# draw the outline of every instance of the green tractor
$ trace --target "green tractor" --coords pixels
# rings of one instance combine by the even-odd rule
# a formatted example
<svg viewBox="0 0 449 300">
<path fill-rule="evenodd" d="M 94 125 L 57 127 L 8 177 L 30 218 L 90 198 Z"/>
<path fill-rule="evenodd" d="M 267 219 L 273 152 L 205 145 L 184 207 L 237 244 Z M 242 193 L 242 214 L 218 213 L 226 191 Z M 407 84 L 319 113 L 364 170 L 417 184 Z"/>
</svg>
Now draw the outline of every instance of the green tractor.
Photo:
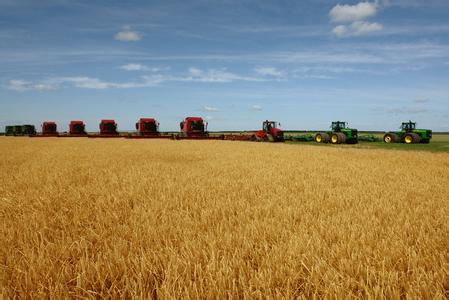
<svg viewBox="0 0 449 300">
<path fill-rule="evenodd" d="M 358 143 L 358 129 L 348 128 L 346 122 L 338 121 L 334 121 L 336 122 L 332 122 L 331 130 L 327 131 L 323 133 L 317 133 L 315 136 L 315 141 L 318 143 L 326 143 L 330 142 L 333 144 L 340 144 L 345 143 L 350 144 L 354 144 Z"/>
<path fill-rule="evenodd" d="M 417 129 L 415 122 L 410 121 L 408 122 L 403 122 L 400 128 L 401 131 L 392 132 L 388 132 L 384 135 L 383 139 L 385 143 L 397 143 L 397 142 L 409 144 L 421 143 L 428 144 L 432 136 L 432 130 L 424 129 Z"/>
</svg>

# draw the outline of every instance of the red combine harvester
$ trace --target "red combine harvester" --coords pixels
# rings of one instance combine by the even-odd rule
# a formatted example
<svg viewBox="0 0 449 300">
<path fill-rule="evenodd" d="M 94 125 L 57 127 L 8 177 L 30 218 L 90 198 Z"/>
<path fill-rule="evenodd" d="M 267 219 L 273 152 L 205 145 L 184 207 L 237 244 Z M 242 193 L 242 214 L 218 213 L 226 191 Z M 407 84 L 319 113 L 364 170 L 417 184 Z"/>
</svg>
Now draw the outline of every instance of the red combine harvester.
<svg viewBox="0 0 449 300">
<path fill-rule="evenodd" d="M 87 135 L 86 131 L 85 130 L 85 125 L 83 121 L 78 120 L 76 121 L 71 121 L 69 125 L 69 132 L 68 134 L 60 135 L 60 137 L 86 137 Z"/>
<path fill-rule="evenodd" d="M 137 139 L 156 138 L 172 138 L 172 135 L 162 135 L 159 131 L 159 124 L 156 119 L 152 118 L 140 118 L 136 124 L 135 124 L 137 132 L 137 134 L 127 136 L 127 138 Z"/>
<path fill-rule="evenodd" d="M 57 126 L 55 122 L 47 121 L 45 122 L 43 122 L 42 127 L 41 125 L 42 131 L 41 136 L 45 137 L 49 137 L 58 136 L 59 134 L 57 130 Z"/>
<path fill-rule="evenodd" d="M 93 138 L 117 138 L 121 137 L 118 132 L 117 129 L 117 123 L 113 120 L 101 120 L 100 125 L 99 123 L 100 133 L 96 135 L 88 135 L 88 137 Z"/>
<path fill-rule="evenodd" d="M 207 123 L 200 117 L 186 117 L 180 124 L 180 133 L 174 139 L 223 139 L 223 136 L 209 136 L 207 129 Z"/>
</svg>

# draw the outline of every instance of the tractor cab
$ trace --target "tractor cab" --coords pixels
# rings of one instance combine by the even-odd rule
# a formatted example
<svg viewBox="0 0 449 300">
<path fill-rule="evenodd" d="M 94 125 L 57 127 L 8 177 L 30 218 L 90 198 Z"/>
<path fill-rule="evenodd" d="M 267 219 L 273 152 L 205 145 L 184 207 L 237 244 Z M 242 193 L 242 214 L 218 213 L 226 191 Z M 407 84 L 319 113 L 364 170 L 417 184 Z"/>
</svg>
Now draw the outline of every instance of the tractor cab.
<svg viewBox="0 0 449 300">
<path fill-rule="evenodd" d="M 272 130 L 273 129 L 279 128 L 278 127 L 278 126 L 277 122 L 273 121 L 269 121 L 267 120 L 263 122 L 263 129 L 266 133 L 270 133 Z M 279 126 L 280 128 L 280 123 Z"/>
<path fill-rule="evenodd" d="M 334 121 L 336 122 L 332 122 L 331 129 L 332 127 L 332 131 L 336 132 L 340 132 L 341 130 L 346 128 L 346 122 L 340 121 Z"/>
<path fill-rule="evenodd" d="M 279 141 L 280 142 L 284 141 L 284 135 L 283 130 L 279 129 L 280 125 L 280 123 L 273 121 L 265 120 L 262 125 L 262 130 L 257 131 L 255 134 L 255 139 L 262 141 L 270 141 L 275 142 Z"/>
<path fill-rule="evenodd" d="M 403 122 L 401 126 L 401 129 L 406 132 L 411 132 L 416 129 L 416 123 L 411 121 L 407 122 Z"/>
</svg>

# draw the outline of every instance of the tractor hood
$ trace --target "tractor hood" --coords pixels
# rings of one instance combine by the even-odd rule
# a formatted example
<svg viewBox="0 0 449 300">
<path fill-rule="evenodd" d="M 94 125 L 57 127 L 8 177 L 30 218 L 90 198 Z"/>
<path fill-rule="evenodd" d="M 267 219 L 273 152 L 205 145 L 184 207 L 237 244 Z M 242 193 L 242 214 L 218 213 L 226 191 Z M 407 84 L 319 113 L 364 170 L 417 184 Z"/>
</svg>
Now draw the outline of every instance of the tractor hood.
<svg viewBox="0 0 449 300">
<path fill-rule="evenodd" d="M 274 136 L 283 136 L 283 131 L 281 129 L 277 128 L 271 128 L 271 135 Z"/>
</svg>

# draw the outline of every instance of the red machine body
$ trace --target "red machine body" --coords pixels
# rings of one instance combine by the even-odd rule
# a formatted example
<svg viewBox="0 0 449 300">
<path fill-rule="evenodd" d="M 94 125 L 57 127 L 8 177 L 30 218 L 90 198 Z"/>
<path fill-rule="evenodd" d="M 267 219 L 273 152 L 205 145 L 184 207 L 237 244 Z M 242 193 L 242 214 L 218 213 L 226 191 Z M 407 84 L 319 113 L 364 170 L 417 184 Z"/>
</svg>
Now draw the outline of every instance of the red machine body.
<svg viewBox="0 0 449 300">
<path fill-rule="evenodd" d="M 180 136 L 183 137 L 208 137 L 207 126 L 207 122 L 203 122 L 205 121 L 200 117 L 186 117 L 185 120 L 180 123 Z"/>
<path fill-rule="evenodd" d="M 101 120 L 100 125 L 99 123 L 100 132 L 100 136 L 118 136 L 119 134 L 117 130 L 117 123 L 114 121 L 116 120 Z"/>
<path fill-rule="evenodd" d="M 71 121 L 69 125 L 69 135 L 74 136 L 84 136 L 87 134 L 85 130 L 85 125 L 83 121 L 79 121 L 79 120 L 77 121 Z"/>
<path fill-rule="evenodd" d="M 158 136 L 160 135 L 159 130 L 159 124 L 156 119 L 152 118 L 140 118 L 138 122 L 136 124 L 136 129 L 139 135 L 144 136 Z"/>
<path fill-rule="evenodd" d="M 42 129 L 42 136 L 58 136 L 57 126 L 55 122 L 47 121 L 45 123 L 44 121 L 41 127 Z"/>
<path fill-rule="evenodd" d="M 258 140 L 276 142 L 283 142 L 284 140 L 284 134 L 282 130 L 278 128 L 281 125 L 274 121 L 272 121 L 267 120 L 263 122 L 263 128 L 255 133 L 255 138 Z"/>
</svg>

